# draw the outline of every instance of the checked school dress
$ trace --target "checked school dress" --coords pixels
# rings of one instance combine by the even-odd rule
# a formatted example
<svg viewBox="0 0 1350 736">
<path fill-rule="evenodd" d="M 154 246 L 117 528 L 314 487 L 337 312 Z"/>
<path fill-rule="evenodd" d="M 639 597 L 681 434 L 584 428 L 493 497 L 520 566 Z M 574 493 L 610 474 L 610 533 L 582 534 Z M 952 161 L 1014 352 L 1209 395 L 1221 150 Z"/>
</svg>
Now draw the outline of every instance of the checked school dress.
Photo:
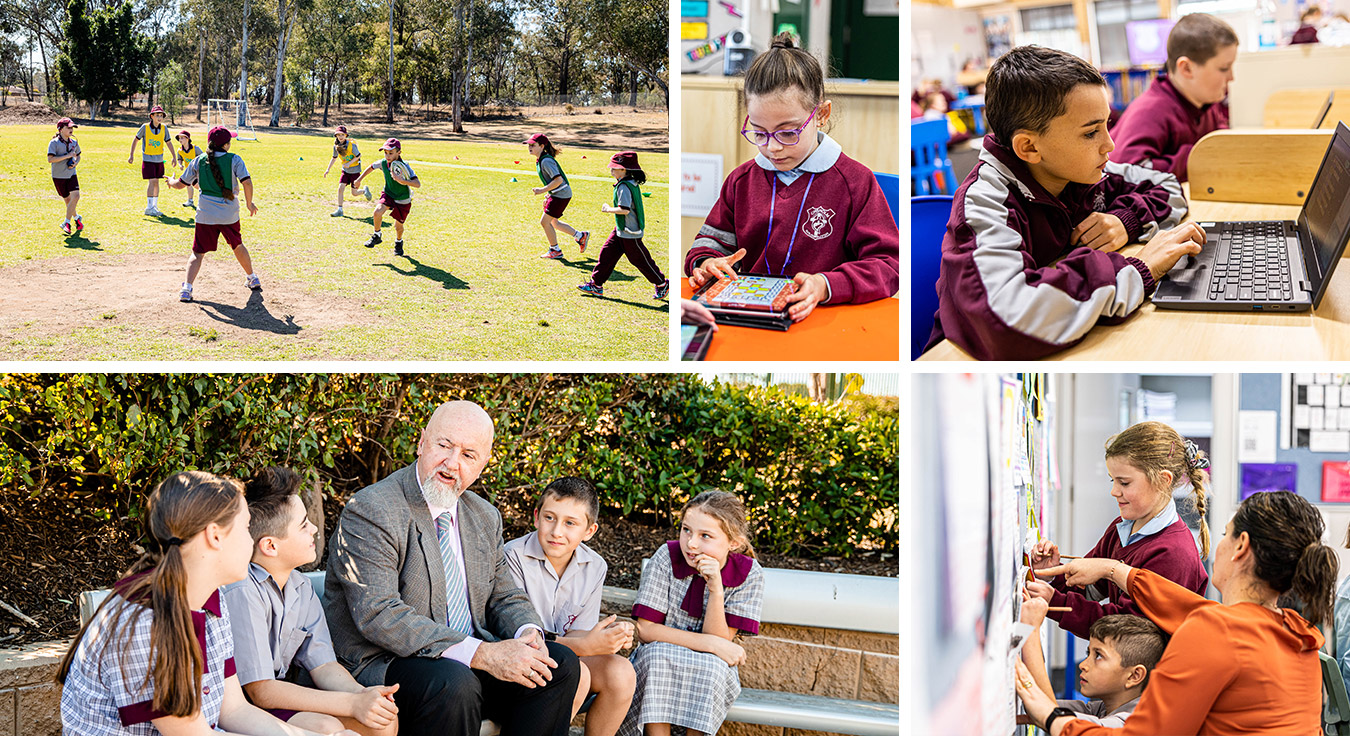
<svg viewBox="0 0 1350 736">
<path fill-rule="evenodd" d="M 710 734 L 717 732 L 740 691 L 739 673 L 717 656 L 664 642 L 653 642 L 641 644 L 630 657 L 638 679 L 633 701 L 618 736 L 640 736 L 646 723 L 666 723 Z M 701 632 L 708 594 L 703 580 L 684 558 L 677 540 L 657 550 L 643 572 L 638 597 L 633 609 L 633 616 L 687 631 Z M 760 563 L 749 557 L 732 553 L 722 571 L 726 624 L 748 635 L 758 634 L 765 580 Z"/>
</svg>

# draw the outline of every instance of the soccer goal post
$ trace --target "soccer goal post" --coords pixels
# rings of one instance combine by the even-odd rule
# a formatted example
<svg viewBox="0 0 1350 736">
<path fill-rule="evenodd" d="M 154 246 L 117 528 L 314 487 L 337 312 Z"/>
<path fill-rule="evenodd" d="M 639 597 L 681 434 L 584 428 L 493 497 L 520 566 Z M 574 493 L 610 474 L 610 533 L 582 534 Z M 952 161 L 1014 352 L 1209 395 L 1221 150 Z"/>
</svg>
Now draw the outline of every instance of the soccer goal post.
<svg viewBox="0 0 1350 736">
<path fill-rule="evenodd" d="M 257 136 L 250 118 L 247 100 L 229 99 L 208 99 L 207 124 L 208 128 L 216 126 L 224 126 L 235 131 L 239 140 L 257 140 Z"/>
</svg>

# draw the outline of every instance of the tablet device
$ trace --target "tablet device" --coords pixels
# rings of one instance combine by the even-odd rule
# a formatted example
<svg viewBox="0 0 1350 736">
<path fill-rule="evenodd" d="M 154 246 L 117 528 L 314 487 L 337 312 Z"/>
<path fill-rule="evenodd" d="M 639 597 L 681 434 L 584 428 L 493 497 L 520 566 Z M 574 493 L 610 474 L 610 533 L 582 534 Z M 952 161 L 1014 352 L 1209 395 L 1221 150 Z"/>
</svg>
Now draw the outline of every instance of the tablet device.
<svg viewBox="0 0 1350 736">
<path fill-rule="evenodd" d="M 708 324 L 681 324 L 681 361 L 700 361 L 704 360 L 713 336 L 713 326 Z"/>
<path fill-rule="evenodd" d="M 706 307 L 720 324 L 786 331 L 793 324 L 787 313 L 787 300 L 796 290 L 796 285 L 791 279 L 753 274 L 744 274 L 732 279 L 719 279 L 703 286 L 694 294 L 694 299 Z"/>
</svg>

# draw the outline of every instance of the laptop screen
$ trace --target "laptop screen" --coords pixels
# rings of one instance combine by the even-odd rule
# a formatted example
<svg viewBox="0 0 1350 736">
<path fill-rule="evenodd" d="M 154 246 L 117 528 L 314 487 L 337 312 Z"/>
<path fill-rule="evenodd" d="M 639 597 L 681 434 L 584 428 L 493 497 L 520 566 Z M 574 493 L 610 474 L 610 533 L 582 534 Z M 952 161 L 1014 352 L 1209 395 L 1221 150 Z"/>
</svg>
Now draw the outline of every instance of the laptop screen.
<svg viewBox="0 0 1350 736">
<path fill-rule="evenodd" d="M 1326 284 L 1326 277 L 1341 254 L 1350 235 L 1350 207 L 1344 206 L 1350 199 L 1350 131 L 1343 123 L 1338 125 L 1328 152 L 1310 190 L 1301 213 L 1299 226 L 1308 233 L 1315 252 L 1317 272 L 1312 274 L 1318 298 Z"/>
</svg>

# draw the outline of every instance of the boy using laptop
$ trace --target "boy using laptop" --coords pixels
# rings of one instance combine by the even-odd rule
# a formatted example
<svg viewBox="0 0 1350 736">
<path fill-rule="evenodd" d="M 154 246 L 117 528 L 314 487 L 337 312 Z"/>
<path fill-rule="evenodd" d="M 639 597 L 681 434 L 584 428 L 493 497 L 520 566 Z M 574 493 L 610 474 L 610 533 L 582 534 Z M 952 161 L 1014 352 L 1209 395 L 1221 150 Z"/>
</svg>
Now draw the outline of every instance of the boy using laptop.
<svg viewBox="0 0 1350 736">
<path fill-rule="evenodd" d="M 1174 25 L 1168 36 L 1166 73 L 1159 75 L 1145 92 L 1129 104 L 1113 131 L 1117 146 L 1110 158 L 1115 162 L 1132 163 L 1175 174 L 1179 181 L 1188 181 L 1187 161 L 1190 150 L 1202 137 L 1213 131 L 1228 128 L 1227 88 L 1233 77 L 1232 69 L 1238 50 L 1238 37 L 1230 25 L 1212 15 L 1193 13 L 1184 16 Z"/>
<path fill-rule="evenodd" d="M 1042 713 L 1052 700 L 1056 705 L 1046 720 L 1056 720 L 1061 717 L 1084 719 L 1108 727 L 1122 727 L 1139 702 L 1153 669 L 1161 658 L 1168 640 L 1162 630 L 1146 618 L 1128 614 L 1114 614 L 1097 619 L 1091 628 L 1087 654 L 1079 666 L 1079 692 L 1093 700 L 1055 700 L 1040 644 L 1040 627 L 1045 618 L 1048 604 L 1042 597 L 1031 597 L 1023 602 L 1020 619 L 1033 629 L 1023 647 L 1021 660 L 1016 663 L 1016 690 L 1024 703 L 1041 701 L 1043 707 L 1027 709 Z M 1048 731 L 1049 723 L 1034 723 Z"/>
<path fill-rule="evenodd" d="M 992 133 L 985 136 L 979 161 L 956 193 L 946 235 L 938 284 L 939 308 L 929 348 L 946 337 L 977 359 L 1035 359 L 1078 343 L 1099 320 L 1121 322 L 1153 293 L 1156 283 L 1182 256 L 1200 252 L 1204 232 L 1191 222 L 1174 228 L 1188 210 L 1179 182 L 1170 174 L 1107 160 L 1114 146 L 1106 129 L 1109 111 L 1105 81 L 1094 67 L 1069 53 L 1028 45 L 1009 51 L 992 66 L 987 79 L 986 118 Z M 1131 258 L 1114 252 L 1128 243 L 1143 240 L 1148 244 Z"/>
<path fill-rule="evenodd" d="M 329 733 L 346 728 L 368 736 L 394 736 L 397 732 L 397 707 L 392 699 L 399 685 L 362 687 L 336 659 L 321 603 L 308 579 L 294 568 L 316 560 L 315 527 L 309 520 L 298 492 L 301 478 L 289 468 L 271 467 L 259 471 L 244 487 L 250 514 L 249 531 L 255 543 L 247 577 L 221 589 L 230 612 L 238 679 L 250 701 L 287 723 L 313 731 Z M 286 681 L 293 664 L 306 669 L 315 687 L 306 687 Z"/>
<path fill-rule="evenodd" d="M 542 493 L 534 513 L 536 531 L 504 544 L 505 557 L 515 582 L 527 595 L 553 638 L 573 650 L 581 659 L 584 674 L 574 704 L 574 714 L 588 694 L 596 694 L 587 714 L 585 730 L 586 736 L 612 736 L 617 732 L 631 704 L 637 679 L 631 662 L 616 653 L 633 645 L 634 624 L 617 621 L 613 614 L 600 621 L 602 590 L 607 571 L 607 562 L 585 544 L 598 530 L 599 497 L 593 484 L 582 478 L 564 477 L 550 483 Z"/>
</svg>

